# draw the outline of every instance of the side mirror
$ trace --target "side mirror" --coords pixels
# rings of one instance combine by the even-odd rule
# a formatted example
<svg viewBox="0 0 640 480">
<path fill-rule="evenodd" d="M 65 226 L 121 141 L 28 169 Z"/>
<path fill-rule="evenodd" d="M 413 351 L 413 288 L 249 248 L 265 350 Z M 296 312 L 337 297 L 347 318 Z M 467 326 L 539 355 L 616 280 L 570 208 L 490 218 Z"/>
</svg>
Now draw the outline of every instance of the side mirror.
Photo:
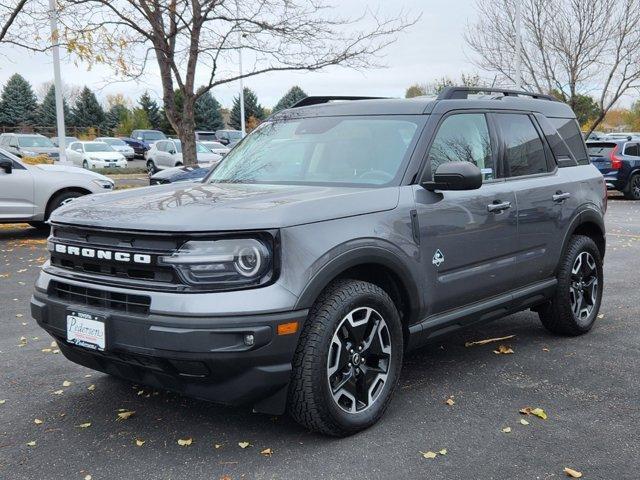
<svg viewBox="0 0 640 480">
<path fill-rule="evenodd" d="M 11 174 L 13 169 L 13 162 L 10 160 L 6 159 L 2 159 L 1 161 L 0 159 L 0 168 L 4 170 L 7 174 Z"/>
<path fill-rule="evenodd" d="M 222 138 L 218 140 L 220 141 L 219 142 L 224 145 L 228 145 L 230 143 L 228 139 Z"/>
<path fill-rule="evenodd" d="M 472 190 L 480 188 L 482 184 L 482 176 L 481 169 L 469 162 L 457 161 L 455 162 L 449 162 L 441 164 L 436 170 L 433 176 L 433 181 L 422 182 L 422 186 L 426 189 L 431 191 L 436 190 Z"/>
</svg>

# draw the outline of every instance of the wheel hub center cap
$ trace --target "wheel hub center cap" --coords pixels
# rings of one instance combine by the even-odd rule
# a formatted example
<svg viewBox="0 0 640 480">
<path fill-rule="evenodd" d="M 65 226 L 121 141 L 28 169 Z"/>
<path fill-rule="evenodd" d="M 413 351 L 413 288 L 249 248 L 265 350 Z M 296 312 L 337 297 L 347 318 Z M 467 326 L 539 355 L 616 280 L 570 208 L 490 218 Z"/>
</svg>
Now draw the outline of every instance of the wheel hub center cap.
<svg viewBox="0 0 640 480">
<path fill-rule="evenodd" d="M 361 355 L 358 353 L 354 353 L 352 356 L 352 362 L 354 366 L 358 366 L 361 362 Z"/>
</svg>

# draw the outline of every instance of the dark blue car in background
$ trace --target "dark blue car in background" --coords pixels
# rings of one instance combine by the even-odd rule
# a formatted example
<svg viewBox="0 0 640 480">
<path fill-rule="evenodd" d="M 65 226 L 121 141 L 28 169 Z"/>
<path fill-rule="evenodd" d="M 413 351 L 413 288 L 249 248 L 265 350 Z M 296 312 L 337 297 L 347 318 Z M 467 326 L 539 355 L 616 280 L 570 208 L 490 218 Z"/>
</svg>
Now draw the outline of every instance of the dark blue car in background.
<svg viewBox="0 0 640 480">
<path fill-rule="evenodd" d="M 591 163 L 603 174 L 608 189 L 622 192 L 627 199 L 640 200 L 640 138 L 630 137 L 626 139 L 591 141 L 587 142 L 587 148 Z"/>
</svg>

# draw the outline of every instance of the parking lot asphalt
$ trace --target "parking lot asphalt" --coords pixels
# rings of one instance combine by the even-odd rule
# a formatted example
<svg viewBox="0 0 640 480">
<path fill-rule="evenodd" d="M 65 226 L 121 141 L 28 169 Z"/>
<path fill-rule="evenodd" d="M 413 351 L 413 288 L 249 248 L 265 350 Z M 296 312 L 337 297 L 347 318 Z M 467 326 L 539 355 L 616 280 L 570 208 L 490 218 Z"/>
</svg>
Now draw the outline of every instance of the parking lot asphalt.
<svg viewBox="0 0 640 480">
<path fill-rule="evenodd" d="M 533 312 L 523 312 L 448 338 L 407 356 L 399 387 L 384 418 L 371 429 L 346 439 L 334 439 L 307 432 L 289 418 L 253 414 L 248 409 L 223 407 L 135 385 L 74 365 L 57 353 L 49 338 L 29 315 L 29 300 L 38 268 L 46 256 L 44 237 L 27 226 L 0 226 L 0 403 L 0 465 L 0 478 L 5 479 L 144 479 L 398 479 L 562 479 L 565 466 L 582 472 L 584 479 L 640 479 L 640 435 L 638 425 L 640 413 L 640 203 L 612 199 L 607 216 L 608 250 L 605 262 L 605 291 L 601 317 L 590 334 L 576 338 L 559 338 L 546 333 Z M 464 342 L 511 335 L 515 337 L 502 343 L 513 348 L 514 354 L 493 354 L 499 343 L 467 347 Z M 547 420 L 518 413 L 522 407 L 541 407 L 548 415 Z M 119 409 L 136 412 L 126 419 L 118 418 Z M 435 458 L 424 458 L 421 452 L 439 452 Z M 178 446 L 178 440 L 192 439 L 191 445 Z"/>
</svg>

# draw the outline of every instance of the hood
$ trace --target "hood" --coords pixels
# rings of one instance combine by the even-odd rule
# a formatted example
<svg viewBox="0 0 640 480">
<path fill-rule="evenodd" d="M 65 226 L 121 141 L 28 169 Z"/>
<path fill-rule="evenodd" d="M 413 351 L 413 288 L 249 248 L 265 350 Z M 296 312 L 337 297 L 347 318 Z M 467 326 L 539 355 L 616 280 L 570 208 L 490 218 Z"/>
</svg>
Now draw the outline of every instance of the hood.
<svg viewBox="0 0 640 480">
<path fill-rule="evenodd" d="M 398 205 L 399 187 L 373 188 L 238 184 L 205 184 L 188 182 L 134 189 L 94 196 L 82 197 L 56 210 L 51 217 L 53 222 L 118 229 L 172 232 L 195 232 L 278 228 L 358 215 L 393 209 Z"/>
<path fill-rule="evenodd" d="M 48 154 L 59 154 L 59 147 L 51 146 L 53 147 L 21 147 L 22 151 L 27 152 L 43 153 Z"/>
<path fill-rule="evenodd" d="M 109 182 L 113 183 L 112 180 L 105 176 L 90 170 L 74 166 L 69 165 L 55 164 L 37 164 L 30 167 L 49 172 L 58 172 L 68 174 L 82 175 L 90 177 L 97 179 L 109 181 Z"/>
</svg>

